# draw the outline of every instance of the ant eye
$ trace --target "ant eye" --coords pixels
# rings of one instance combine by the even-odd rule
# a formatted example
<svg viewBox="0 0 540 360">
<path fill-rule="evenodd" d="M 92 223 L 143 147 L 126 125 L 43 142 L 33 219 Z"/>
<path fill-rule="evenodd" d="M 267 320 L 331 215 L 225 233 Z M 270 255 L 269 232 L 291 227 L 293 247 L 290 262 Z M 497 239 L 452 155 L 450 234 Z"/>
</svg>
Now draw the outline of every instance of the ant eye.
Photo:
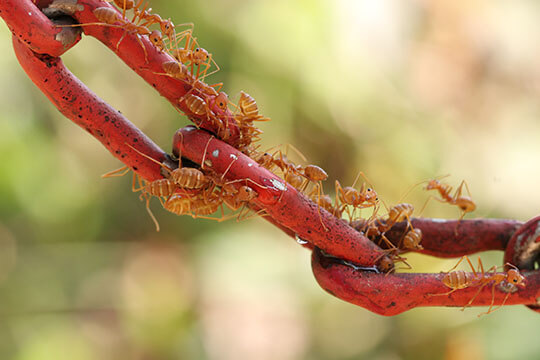
<svg viewBox="0 0 540 360">
<path fill-rule="evenodd" d="M 373 190 L 371 188 L 367 188 L 367 191 L 370 192 Z"/>
</svg>

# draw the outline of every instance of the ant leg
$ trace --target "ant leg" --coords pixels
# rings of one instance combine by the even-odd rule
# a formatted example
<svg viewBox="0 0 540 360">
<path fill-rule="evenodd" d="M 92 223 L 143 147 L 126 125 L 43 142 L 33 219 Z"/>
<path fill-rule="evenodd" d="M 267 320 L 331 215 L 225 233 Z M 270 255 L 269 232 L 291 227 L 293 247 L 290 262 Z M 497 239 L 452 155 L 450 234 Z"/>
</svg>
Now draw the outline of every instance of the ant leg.
<svg viewBox="0 0 540 360">
<path fill-rule="evenodd" d="M 164 168 L 170 173 L 172 172 L 172 170 L 166 166 L 166 165 L 151 157 L 143 153 L 132 146 L 126 142 L 125 143 L 125 144 L 140 155 L 157 164 Z"/>
<path fill-rule="evenodd" d="M 148 57 L 146 47 L 145 47 L 143 42 L 142 42 L 141 38 L 138 34 L 134 35 L 136 36 L 137 41 L 143 50 L 145 59 L 145 64 L 148 64 Z"/>
<path fill-rule="evenodd" d="M 483 288 L 488 284 L 486 283 L 485 283 L 481 285 L 478 290 L 475 294 L 470 300 L 467 304 L 462 307 L 461 311 L 464 311 L 466 307 L 467 307 L 471 306 L 473 302 L 480 293 Z"/>
<path fill-rule="evenodd" d="M 141 20 L 142 20 L 142 16 L 141 16 L 148 7 L 149 5 L 148 1 L 141 10 L 138 9 L 141 5 L 143 1 L 144 0 L 140 0 L 134 7 L 133 9 L 134 11 L 134 15 L 131 21 L 131 23 L 138 25 Z M 139 22 L 135 23 L 135 21 L 137 18 L 138 16 L 139 18 Z"/>
<path fill-rule="evenodd" d="M 290 148 L 300 157 L 302 161 L 307 162 L 307 158 L 305 157 L 303 153 L 299 152 L 301 151 L 293 145 L 289 143 L 286 146 L 288 151 L 288 148 Z"/>
<path fill-rule="evenodd" d="M 168 34 L 166 34 L 169 42 L 168 46 L 169 45 L 170 46 L 172 51 L 173 50 L 178 49 L 178 43 L 180 42 L 188 36 L 187 34 L 191 35 L 193 33 L 194 25 L 193 23 L 183 23 L 175 26 L 175 28 L 178 27 L 183 26 L 187 26 L 191 27 L 178 33 L 177 34 L 174 30 L 174 35 Z"/>
<path fill-rule="evenodd" d="M 507 293 L 507 294 L 500 305 L 492 309 L 492 308 L 494 301 L 494 292 L 493 290 L 492 299 L 492 303 L 490 307 L 487 312 L 481 313 L 478 316 L 478 317 L 489 314 L 499 309 L 504 306 L 507 300 L 510 295 L 510 293 Z"/>
<path fill-rule="evenodd" d="M 483 264 L 480 257 L 478 257 L 478 268 L 482 275 L 485 275 L 486 273 L 484 269 Z M 496 266 L 494 266 L 488 270 L 488 272 L 492 271 L 495 272 L 496 270 Z"/>
<path fill-rule="evenodd" d="M 371 187 L 373 188 L 373 186 L 371 182 L 367 177 L 362 171 L 359 171 L 359 172 L 356 177 L 353 183 L 352 187 L 354 188 L 360 176 L 362 176 L 370 186 Z"/>
<path fill-rule="evenodd" d="M 462 190 L 463 186 L 465 186 L 468 196 L 471 197 L 471 195 L 470 190 L 466 181 L 464 180 L 462 180 L 462 181 L 454 194 L 453 198 L 456 199 L 462 195 Z"/>
<path fill-rule="evenodd" d="M 120 50 L 119 49 L 120 44 L 123 40 L 127 32 L 127 31 L 126 29 L 120 38 L 116 45 L 116 51 Z"/>
<path fill-rule="evenodd" d="M 430 195 L 426 201 L 421 209 L 420 214 L 419 213 L 418 217 L 421 217 L 427 205 L 431 199 L 434 199 L 442 203 L 446 203 L 448 202 L 443 199 L 437 198 L 436 196 L 432 195 Z"/>
<path fill-rule="evenodd" d="M 139 176 L 134 173 L 133 172 L 132 185 L 132 192 L 138 192 L 143 190 L 145 186 L 142 182 L 140 176 Z M 136 187 L 136 183 L 138 180 L 138 188 Z"/>
<path fill-rule="evenodd" d="M 395 255 L 395 259 L 394 262 L 402 262 L 407 267 L 398 268 L 394 269 L 397 271 L 398 270 L 411 270 L 412 268 L 412 267 L 406 260 L 406 258 L 404 258 L 398 255 Z"/>
<path fill-rule="evenodd" d="M 223 173 L 220 179 L 220 181 L 223 181 L 226 175 L 230 170 L 230 169 L 232 166 L 238 159 L 236 156 L 230 163 L 226 169 Z"/>
<path fill-rule="evenodd" d="M 151 218 L 155 225 L 157 233 L 158 232 L 160 231 L 160 227 L 158 222 L 156 218 L 152 212 L 149 206 L 149 204 L 151 197 L 149 194 L 143 192 L 142 196 L 143 194 L 146 201 L 146 208 L 147 212 Z"/>
<path fill-rule="evenodd" d="M 219 65 L 215 61 L 212 56 L 212 54 L 209 54 L 209 58 L 207 62 L 205 63 L 206 67 L 207 68 L 203 71 L 204 77 L 203 75 L 201 79 L 203 82 L 205 78 L 216 73 L 220 71 L 220 69 Z M 214 64 L 216 68 L 216 69 L 207 74 L 207 72 L 211 67 L 212 64 Z"/>
<path fill-rule="evenodd" d="M 325 225 L 323 222 L 321 211 L 320 198 L 321 200 L 321 192 L 322 184 L 318 183 L 316 187 L 317 191 L 317 209 L 319 217 L 320 222 L 326 232 L 330 231 L 329 230 Z"/>
<path fill-rule="evenodd" d="M 266 215 L 267 215 L 265 210 L 263 209 L 260 210 L 240 220 L 236 220 L 239 221 L 245 221 L 255 217 L 262 217 Z M 246 213 L 247 214 L 249 214 L 249 207 L 248 210 Z"/>
<path fill-rule="evenodd" d="M 218 93 L 222 90 L 223 86 L 223 83 L 221 82 L 219 83 L 214 84 L 209 86 L 213 88 L 215 87 L 215 91 Z"/>
<path fill-rule="evenodd" d="M 380 240 L 381 240 L 388 246 L 389 246 L 389 249 L 387 249 L 388 252 L 388 250 L 392 251 L 396 251 L 399 249 L 384 235 L 386 234 L 382 233 L 381 236 Z M 379 242 L 380 245 L 380 241 Z"/>
<path fill-rule="evenodd" d="M 449 273 L 456 269 L 463 260 L 466 259 L 469 263 L 475 275 L 476 275 L 476 272 L 469 259 L 467 255 L 465 255 L 456 263 L 457 264 L 445 273 Z"/>
<path fill-rule="evenodd" d="M 122 19 L 127 20 L 126 17 L 126 13 L 127 5 L 125 0 L 123 1 L 122 12 Z M 107 2 L 109 2 L 108 0 Z"/>
<path fill-rule="evenodd" d="M 101 175 L 102 178 L 115 177 L 120 177 L 126 175 L 130 170 L 130 168 L 126 165 L 120 168 Z"/>
<path fill-rule="evenodd" d="M 484 276 L 485 274 L 484 268 L 480 257 L 478 257 L 478 270 L 476 271 L 469 258 L 465 255 L 464 257 L 465 257 L 471 268 L 475 276 L 479 275 L 477 273 L 477 272 L 481 272 L 481 275 Z"/>
<path fill-rule="evenodd" d="M 201 163 L 201 169 L 204 169 L 206 156 L 208 148 L 209 145 L 212 139 L 214 139 L 214 138 L 213 134 L 209 139 L 205 147 L 204 154 L 203 152 L 203 157 Z M 183 134 L 181 132 L 182 136 L 183 138 Z"/>
<path fill-rule="evenodd" d="M 452 289 L 451 291 L 444 293 L 438 294 L 440 293 L 434 294 L 428 294 L 426 295 L 430 297 L 433 296 L 444 296 L 449 295 L 454 292 L 460 289 L 455 288 L 457 289 Z"/>
</svg>

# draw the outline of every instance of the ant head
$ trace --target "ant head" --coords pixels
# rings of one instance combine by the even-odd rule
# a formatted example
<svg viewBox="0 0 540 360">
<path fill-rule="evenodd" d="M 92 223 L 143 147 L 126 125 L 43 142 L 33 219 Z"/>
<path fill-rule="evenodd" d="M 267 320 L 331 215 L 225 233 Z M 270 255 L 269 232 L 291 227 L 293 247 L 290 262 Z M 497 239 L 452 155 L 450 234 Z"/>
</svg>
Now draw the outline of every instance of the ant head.
<svg viewBox="0 0 540 360">
<path fill-rule="evenodd" d="M 170 19 L 169 19 L 162 21 L 160 24 L 161 29 L 164 33 L 168 34 L 172 31 L 174 30 L 174 25 Z"/>
<path fill-rule="evenodd" d="M 221 91 L 215 99 L 215 102 L 217 105 L 221 110 L 225 110 L 227 109 L 228 101 L 228 97 L 226 93 L 222 92 Z"/>
<path fill-rule="evenodd" d="M 519 271 L 515 269 L 509 269 L 507 273 L 507 282 L 508 282 L 514 285 L 520 286 L 524 286 L 525 278 L 525 277 L 521 275 Z"/>
<path fill-rule="evenodd" d="M 429 181 L 425 189 L 428 190 L 436 189 L 440 187 L 440 183 L 437 179 L 433 179 Z"/>
<path fill-rule="evenodd" d="M 244 185 L 245 186 L 241 186 L 238 190 L 238 199 L 242 201 L 248 201 L 253 200 L 256 196 L 257 198 L 257 194 L 251 187 Z"/>
<path fill-rule="evenodd" d="M 162 40 L 162 36 L 161 32 L 157 30 L 153 30 L 149 35 L 149 38 L 151 42 L 155 45 L 159 44 Z"/>
<path fill-rule="evenodd" d="M 389 257 L 385 256 L 383 257 L 382 257 L 378 264 L 378 268 L 381 272 L 388 273 L 392 272 L 394 269 L 394 263 Z"/>
<path fill-rule="evenodd" d="M 197 60 L 200 61 L 206 62 L 208 60 L 209 56 L 209 55 L 208 51 L 203 48 L 197 47 L 194 51 L 194 55 Z"/>
<path fill-rule="evenodd" d="M 366 201 L 378 201 L 378 195 L 376 191 L 371 188 L 367 188 L 366 190 L 366 194 L 365 195 Z"/>
</svg>

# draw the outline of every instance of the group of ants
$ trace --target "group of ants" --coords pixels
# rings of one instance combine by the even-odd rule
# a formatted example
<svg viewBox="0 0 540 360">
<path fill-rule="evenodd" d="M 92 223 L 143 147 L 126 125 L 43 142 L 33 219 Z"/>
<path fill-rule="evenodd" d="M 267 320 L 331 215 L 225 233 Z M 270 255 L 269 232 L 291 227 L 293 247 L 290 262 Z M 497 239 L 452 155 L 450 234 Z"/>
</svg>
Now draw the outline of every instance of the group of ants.
<svg viewBox="0 0 540 360">
<path fill-rule="evenodd" d="M 190 26 L 187 30 L 177 33 L 171 19 L 163 19 L 140 0 L 104 0 L 116 4 L 118 10 L 108 7 L 98 7 L 92 12 L 99 22 L 83 24 L 118 27 L 126 30 L 117 45 L 117 49 L 126 33 L 134 34 L 147 59 L 147 51 L 140 37 L 146 36 L 158 50 L 169 54 L 176 60 L 163 63 L 163 75 L 171 77 L 190 84 L 192 89 L 177 101 L 176 107 L 198 125 L 204 120 L 214 124 L 216 138 L 227 140 L 231 135 L 230 127 L 215 108 L 225 112 L 231 105 L 235 123 L 241 136 L 234 146 L 263 167 L 281 177 L 300 192 L 305 194 L 322 209 L 341 219 L 346 212 L 346 219 L 369 239 L 385 245 L 388 263 L 380 262 L 379 267 L 383 272 L 391 272 L 395 261 L 400 261 L 410 267 L 400 253 L 421 250 L 422 231 L 411 224 L 414 207 L 407 203 L 400 203 L 388 209 L 386 216 L 377 216 L 380 204 L 377 192 L 364 182 L 360 189 L 354 188 L 361 175 L 369 183 L 361 171 L 351 186 L 342 187 L 339 181 L 335 181 L 335 201 L 328 195 L 323 193 L 322 184 L 329 176 L 323 169 L 315 165 L 297 165 L 280 150 L 260 152 L 255 144 L 262 132 L 253 122 L 271 120 L 260 114 L 255 98 L 242 91 L 237 104 L 229 103 L 227 95 L 220 91 L 223 84 L 206 85 L 204 78 L 220 70 L 210 53 L 199 45 L 193 35 L 193 24 L 182 24 L 177 26 Z M 165 170 L 165 178 L 149 182 L 133 174 L 133 191 L 141 193 L 141 199 L 146 200 L 146 207 L 158 230 L 160 226 L 149 208 L 150 197 L 157 197 L 164 208 L 175 214 L 222 221 L 235 217 L 239 220 L 247 218 L 250 209 L 248 203 L 259 196 L 247 180 L 224 181 L 225 173 L 220 176 L 205 167 L 204 154 L 201 168 L 184 166 L 179 156 L 179 167 L 173 170 L 158 162 Z M 456 265 L 443 276 L 442 283 L 451 290 L 441 294 L 429 294 L 429 296 L 444 296 L 465 288 L 478 287 L 477 293 L 464 307 L 471 305 L 484 287 L 492 283 L 492 302 L 486 314 L 502 307 L 512 291 L 508 292 L 501 305 L 494 308 L 495 289 L 496 285 L 509 285 L 515 291 L 515 286 L 524 286 L 525 279 L 514 265 L 504 273 L 498 273 L 495 265 L 486 272 L 479 257 L 477 270 L 465 255 Z M 476 205 L 472 199 L 465 181 L 452 193 L 453 188 L 437 179 L 420 182 L 427 183 L 425 190 L 435 190 L 440 197 L 429 196 L 439 201 L 457 206 L 462 212 L 458 224 L 465 214 L 475 210 Z M 384 236 L 394 225 L 407 220 L 407 225 L 397 246 Z M 357 209 L 373 208 L 373 214 L 367 220 L 356 216 Z M 130 171 L 125 167 L 106 174 L 102 177 L 121 176 Z M 454 271 L 464 259 L 472 268 L 472 273 L 460 270 Z M 157 161 L 132 147 L 136 152 L 152 161 Z M 233 212 L 229 215 L 224 215 L 224 204 Z M 161 30 L 149 30 L 150 25 L 158 25 Z M 131 20 L 125 15 L 129 9 L 134 15 Z M 470 196 L 462 195 L 464 185 Z M 212 216 L 221 209 L 221 218 Z M 264 211 L 257 211 L 255 216 L 264 215 Z M 305 162 L 305 157 L 291 146 Z M 213 63 L 217 69 L 209 73 Z M 329 230 L 320 218 L 325 231 Z"/>
</svg>

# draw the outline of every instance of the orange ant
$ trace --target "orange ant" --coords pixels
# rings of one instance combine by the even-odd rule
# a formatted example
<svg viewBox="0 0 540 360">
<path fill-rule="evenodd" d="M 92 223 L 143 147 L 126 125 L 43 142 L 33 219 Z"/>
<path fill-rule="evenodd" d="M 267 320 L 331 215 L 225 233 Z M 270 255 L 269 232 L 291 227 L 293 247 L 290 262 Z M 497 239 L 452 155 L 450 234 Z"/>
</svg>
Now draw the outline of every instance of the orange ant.
<svg viewBox="0 0 540 360">
<path fill-rule="evenodd" d="M 474 211 L 476 209 L 476 205 L 470 196 L 462 196 L 462 189 L 465 184 L 468 193 L 470 194 L 470 192 L 467 184 L 464 179 L 456 190 L 453 196 L 449 195 L 452 190 L 452 187 L 437 180 L 434 179 L 429 181 L 425 189 L 429 191 L 430 190 L 437 190 L 442 198 L 438 198 L 433 196 L 429 197 L 442 202 L 446 202 L 450 204 L 458 206 L 461 210 L 462 214 L 459 220 L 463 218 L 466 213 Z"/>
<path fill-rule="evenodd" d="M 224 203 L 233 211 L 241 209 L 237 217 L 237 221 L 241 221 L 242 217 L 243 210 L 250 201 L 255 199 L 258 197 L 258 193 L 248 186 L 247 185 L 243 185 L 237 188 L 232 184 L 235 182 L 244 180 L 235 180 L 237 181 L 226 182 L 222 187 Z M 259 215 L 258 211 L 255 216 Z M 249 208 L 248 211 L 249 214 Z"/>
<path fill-rule="evenodd" d="M 421 212 L 422 213 L 430 199 L 433 198 L 438 201 L 458 206 L 462 212 L 455 229 L 455 236 L 457 236 L 457 230 L 459 223 L 467 213 L 474 211 L 476 209 L 476 205 L 470 196 L 462 196 L 462 190 L 464 185 L 469 195 L 470 195 L 470 191 L 464 179 L 456 190 L 453 195 L 450 195 L 452 188 L 450 185 L 442 183 L 436 179 L 431 179 L 428 183 L 425 189 L 428 191 L 431 190 L 437 190 L 441 198 L 436 197 L 432 195 L 430 196 L 424 205 Z"/>
<path fill-rule="evenodd" d="M 168 210 L 176 213 L 176 211 L 169 210 L 166 205 L 170 198 L 175 195 L 174 192 L 179 188 L 198 191 L 206 187 L 211 184 L 211 180 L 207 177 L 199 170 L 195 168 L 186 167 L 182 167 L 172 170 L 165 165 L 138 150 L 126 143 L 127 145 L 140 155 L 161 166 L 168 172 L 170 178 L 166 179 L 158 179 L 151 182 L 147 182 L 137 188 L 133 185 L 132 190 L 135 192 L 143 190 L 141 196 L 145 198 L 147 203 L 147 210 L 151 213 L 149 206 L 150 199 L 147 195 L 158 197 L 162 205 Z M 167 201 L 164 203 L 161 197 L 168 197 Z M 189 196 L 184 194 L 184 197 Z"/>
<path fill-rule="evenodd" d="M 227 220 L 236 215 L 225 216 L 223 212 L 223 208 L 222 204 L 224 203 L 232 210 L 236 210 L 243 206 L 248 202 L 256 198 L 258 195 L 252 188 L 246 185 L 240 186 L 237 190 L 231 183 L 245 180 L 242 179 L 224 183 L 220 192 L 214 192 L 216 181 L 201 193 L 190 196 L 183 194 L 174 194 L 168 198 L 164 204 L 165 209 L 178 215 L 190 215 L 194 218 L 203 218 L 220 222 Z M 208 216 L 221 208 L 222 216 L 218 218 Z M 242 216 L 242 209 L 237 217 L 238 221 Z"/>
<path fill-rule="evenodd" d="M 431 195 L 422 208 L 422 213 L 426 207 L 428 203 L 432 198 L 436 200 L 441 202 L 450 204 L 455 205 L 460 208 L 462 212 L 461 216 L 459 220 L 463 219 L 466 213 L 472 212 L 476 209 L 476 205 L 470 196 L 465 196 L 461 195 L 464 185 L 470 195 L 469 187 L 464 179 L 454 193 L 454 195 L 449 195 L 452 191 L 452 186 L 442 183 L 438 179 L 429 180 L 427 186 L 424 188 L 427 190 L 436 190 L 442 198 L 439 198 Z"/>
<path fill-rule="evenodd" d="M 188 189 L 193 190 L 197 190 L 202 188 L 206 186 L 211 181 L 201 171 L 195 168 L 187 167 L 180 167 L 176 169 L 172 170 L 162 163 L 141 152 L 130 145 L 126 143 L 125 144 L 131 148 L 140 155 L 161 166 L 169 173 L 170 179 L 159 179 L 154 181 L 160 182 L 163 180 L 167 180 L 171 182 L 176 186 L 180 188 Z M 161 185 L 155 185 L 158 187 Z"/>
<path fill-rule="evenodd" d="M 195 72 L 193 67 L 197 66 L 196 79 L 199 79 L 201 65 L 205 67 L 202 73 L 201 80 L 219 71 L 220 68 L 216 62 L 212 59 L 212 55 L 206 50 L 198 45 L 196 38 L 192 37 L 192 31 L 187 30 L 175 36 L 178 38 L 175 43 L 176 47 L 172 52 L 173 57 L 180 62 L 188 64 L 191 68 L 191 73 Z M 178 48 L 178 42 L 185 38 L 186 40 L 184 48 Z M 208 74 L 208 71 L 212 64 L 216 66 L 217 69 Z"/>
<path fill-rule="evenodd" d="M 156 44 L 161 51 L 167 50 L 164 44 L 163 39 L 162 32 L 168 38 L 169 44 L 173 44 L 173 39 L 176 39 L 178 36 L 185 37 L 187 33 L 191 33 L 193 30 L 193 23 L 186 23 L 180 24 L 175 26 L 170 19 L 163 20 L 158 14 L 151 14 L 149 11 L 152 9 L 142 11 L 135 9 L 135 16 L 133 22 L 138 16 L 139 20 L 137 22 L 138 25 L 148 27 L 154 24 L 159 24 L 161 31 L 155 30 Z M 189 26 L 190 28 L 183 31 L 178 34 L 176 34 L 175 28 L 180 26 Z"/>
<path fill-rule="evenodd" d="M 231 104 L 241 113 L 235 113 L 234 116 L 239 126 L 241 135 L 241 142 L 239 145 L 240 149 L 249 155 L 250 151 L 249 147 L 251 143 L 259 140 L 259 135 L 263 132 L 253 125 L 253 121 L 269 121 L 270 119 L 259 114 L 259 110 L 255 99 L 245 92 L 241 91 L 240 94 L 240 98 L 237 105 Z"/>
<path fill-rule="evenodd" d="M 403 261 L 410 270 L 411 266 L 403 258 L 398 255 L 401 247 L 412 250 L 420 250 L 424 248 L 419 244 L 422 238 L 422 233 L 420 229 L 413 229 L 410 223 L 410 217 L 414 209 L 413 205 L 406 203 L 401 203 L 391 208 L 388 212 L 387 219 L 383 220 L 379 218 L 374 218 L 375 214 L 369 219 L 360 221 L 356 223 L 355 228 L 364 233 L 367 237 L 373 241 L 379 238 L 379 245 L 382 240 L 389 248 L 385 252 L 391 254 L 398 261 Z M 408 225 L 405 234 L 400 243 L 397 248 L 384 234 L 393 227 L 397 223 L 407 218 Z M 412 228 L 407 232 L 408 227 Z"/>
<path fill-rule="evenodd" d="M 314 195 L 317 200 L 317 209 L 320 221 L 325 231 L 330 231 L 323 222 L 322 217 L 320 210 L 320 206 L 328 210 L 329 207 L 332 207 L 332 211 L 329 212 L 333 214 L 333 207 L 329 196 L 325 196 L 322 193 L 322 181 L 326 180 L 328 177 L 327 173 L 321 168 L 315 165 L 309 165 L 303 167 L 303 176 L 307 179 L 303 180 L 300 191 L 304 191 L 307 186 L 308 186 L 309 182 L 313 182 L 315 185 L 309 196 L 312 200 Z"/>
<path fill-rule="evenodd" d="M 492 300 L 487 312 L 478 315 L 488 314 L 500 308 L 504 305 L 511 292 L 508 292 L 503 301 L 498 307 L 494 308 L 495 294 L 495 287 L 504 281 L 514 286 L 524 286 L 525 278 L 513 264 L 505 263 L 512 268 L 504 273 L 496 273 L 497 266 L 493 266 L 486 273 L 480 258 L 478 258 L 478 269 L 475 269 L 469 258 L 465 255 L 458 262 L 455 266 L 446 273 L 442 279 L 444 285 L 452 290 L 441 294 L 428 294 L 428 296 L 443 296 L 448 295 L 458 290 L 472 287 L 479 286 L 478 291 L 462 309 L 462 311 L 467 307 L 471 305 L 483 288 L 492 282 Z M 453 271 L 465 258 L 473 272 L 469 273 L 461 270 Z"/>
<path fill-rule="evenodd" d="M 166 210 L 176 214 L 177 215 L 190 215 L 194 218 L 201 218 L 219 221 L 223 220 L 221 219 L 215 218 L 208 216 L 218 210 L 221 205 L 223 200 L 213 192 L 216 185 L 212 184 L 208 186 L 201 192 L 192 195 L 177 193 L 172 194 L 163 204 L 163 206 Z"/>
<path fill-rule="evenodd" d="M 379 201 L 376 191 L 370 187 L 366 187 L 366 183 L 363 183 L 360 190 L 353 188 L 361 175 L 365 180 L 370 182 L 360 170 L 352 186 L 343 188 L 337 179 L 335 183 L 336 201 L 336 213 L 340 217 L 345 209 L 348 205 L 353 207 L 353 211 L 352 215 L 347 207 L 348 216 L 351 220 L 353 219 L 354 211 L 363 208 L 374 207 L 374 214 L 378 209 L 377 205 Z M 340 201 L 342 205 L 338 205 Z"/>
<path fill-rule="evenodd" d="M 189 111 L 198 116 L 206 116 L 207 121 L 211 121 L 216 128 L 217 133 L 216 134 L 220 139 L 225 140 L 230 137 L 231 133 L 226 120 L 225 121 L 218 117 L 211 109 L 211 105 L 215 105 L 221 110 L 227 109 L 228 98 L 225 92 L 221 92 L 212 99 L 210 104 L 201 97 L 188 92 L 183 97 L 178 100 L 178 103 L 184 102 L 184 104 Z"/>
<path fill-rule="evenodd" d="M 239 110 L 241 114 L 237 114 L 237 118 L 239 122 L 267 121 L 271 120 L 259 114 L 259 110 L 256 102 L 254 98 L 248 94 L 241 90 L 239 100 L 236 106 Z"/>
<path fill-rule="evenodd" d="M 159 24 L 161 32 L 157 30 L 154 30 L 148 34 L 149 40 L 161 51 L 166 50 L 163 40 L 163 34 L 168 37 L 170 44 L 176 38 L 175 27 L 180 26 L 189 26 L 190 28 L 183 31 L 179 34 L 184 36 L 188 32 L 192 32 L 193 28 L 193 23 L 186 23 L 175 26 L 170 19 L 164 20 L 157 14 L 150 13 L 151 9 L 147 10 L 148 4 L 147 2 L 141 11 L 140 7 L 143 0 L 140 0 L 137 4 L 132 0 L 105 0 L 109 2 L 112 1 L 120 8 L 122 8 L 122 19 L 126 22 L 132 23 L 134 26 L 147 28 L 154 24 Z M 126 10 L 129 10 L 133 8 L 134 15 L 131 21 L 128 21 L 125 15 Z"/>
<path fill-rule="evenodd" d="M 115 9 L 107 7 L 99 7 L 93 10 L 93 15 L 101 22 L 69 25 L 56 25 L 59 27 L 63 27 L 94 26 L 98 25 L 103 26 L 117 27 L 126 30 L 119 40 L 116 45 L 116 49 L 117 51 L 120 45 L 127 32 L 135 35 L 137 41 L 143 50 L 145 57 L 145 62 L 148 62 L 147 51 L 140 37 L 142 35 L 150 35 L 151 31 L 147 27 L 135 24 L 124 19 Z"/>
<path fill-rule="evenodd" d="M 395 224 L 404 220 L 405 219 L 407 220 L 407 224 L 406 233 L 400 243 L 405 249 L 414 250 L 423 250 L 423 248 L 420 244 L 422 237 L 422 233 L 421 229 L 413 229 L 410 221 L 414 208 L 411 204 L 405 203 L 401 203 L 392 207 L 388 212 L 388 217 L 385 221 L 382 230 L 383 234 L 387 231 L 391 229 Z M 411 229 L 407 231 L 408 227 Z"/>
</svg>

